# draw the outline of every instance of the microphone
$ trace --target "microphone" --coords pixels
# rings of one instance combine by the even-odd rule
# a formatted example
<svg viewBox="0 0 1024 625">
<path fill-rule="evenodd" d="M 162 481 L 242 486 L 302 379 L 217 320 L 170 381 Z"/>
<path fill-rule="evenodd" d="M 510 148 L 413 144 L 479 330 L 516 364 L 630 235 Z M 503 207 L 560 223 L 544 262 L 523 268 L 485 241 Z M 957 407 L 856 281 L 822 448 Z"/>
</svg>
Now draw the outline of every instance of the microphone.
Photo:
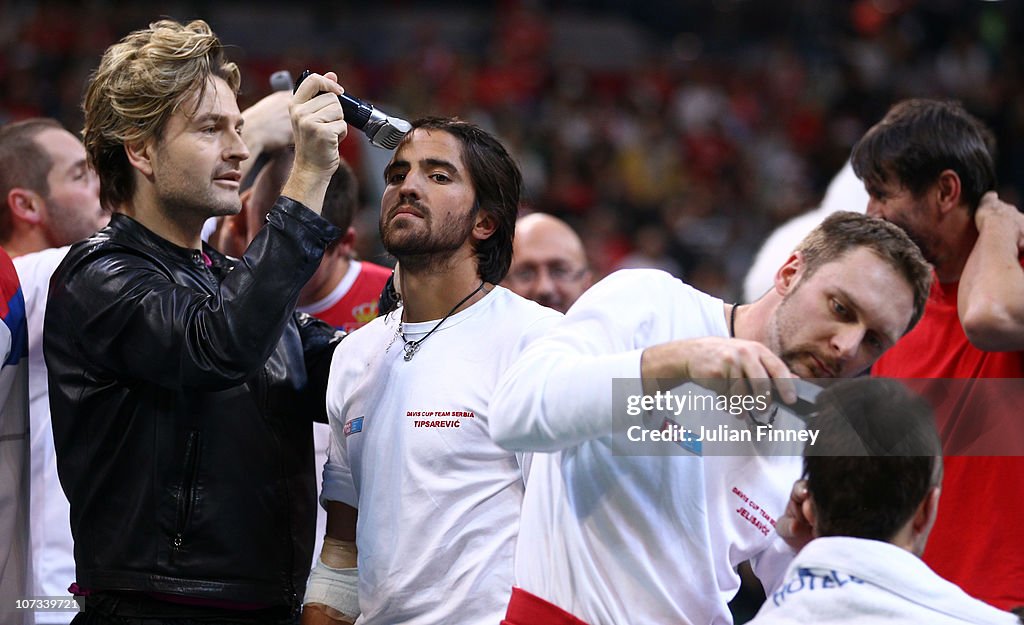
<svg viewBox="0 0 1024 625">
<path fill-rule="evenodd" d="M 409 122 L 401 118 L 390 116 L 377 109 L 371 104 L 344 93 L 338 96 L 345 115 L 345 121 L 350 125 L 363 131 L 375 147 L 391 150 L 395 149 L 400 141 L 412 128 Z M 312 73 L 309 69 L 303 71 L 295 84 L 296 91 L 303 80 Z"/>
</svg>

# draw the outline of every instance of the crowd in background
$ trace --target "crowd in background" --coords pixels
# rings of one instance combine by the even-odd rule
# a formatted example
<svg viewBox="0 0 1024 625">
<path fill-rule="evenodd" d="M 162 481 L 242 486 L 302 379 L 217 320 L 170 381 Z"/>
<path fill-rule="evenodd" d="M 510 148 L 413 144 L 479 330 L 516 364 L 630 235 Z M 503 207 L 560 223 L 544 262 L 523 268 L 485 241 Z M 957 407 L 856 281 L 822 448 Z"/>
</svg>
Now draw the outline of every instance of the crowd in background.
<svg viewBox="0 0 1024 625">
<path fill-rule="evenodd" d="M 428 114 L 459 115 L 496 132 L 511 148 L 524 171 L 526 208 L 562 216 L 581 233 L 597 277 L 623 265 L 664 267 L 702 290 L 733 298 L 761 240 L 778 223 L 815 205 L 857 139 L 893 102 L 909 96 L 954 97 L 993 128 L 999 141 L 999 195 L 1019 207 L 1024 199 L 1024 32 L 1024 10 L 1015 2 L 885 0 L 756 2 L 748 0 L 631 3 L 606 1 L 516 2 L 485 3 L 390 1 L 369 8 L 349 3 L 159 3 L 128 7 L 109 2 L 1 2 L 4 19 L 0 31 L 0 123 L 37 115 L 56 117 L 75 132 L 81 128 L 81 90 L 104 48 L 127 32 L 144 26 L 157 15 L 207 19 L 225 42 L 236 45 L 243 78 L 242 109 L 269 92 L 269 75 L 277 70 L 338 68 L 347 91 L 408 119 Z M 364 258 L 387 262 L 376 240 L 376 198 L 380 197 L 382 159 L 375 149 L 350 138 L 342 150 L 360 176 L 366 214 L 357 222 Z"/>
</svg>

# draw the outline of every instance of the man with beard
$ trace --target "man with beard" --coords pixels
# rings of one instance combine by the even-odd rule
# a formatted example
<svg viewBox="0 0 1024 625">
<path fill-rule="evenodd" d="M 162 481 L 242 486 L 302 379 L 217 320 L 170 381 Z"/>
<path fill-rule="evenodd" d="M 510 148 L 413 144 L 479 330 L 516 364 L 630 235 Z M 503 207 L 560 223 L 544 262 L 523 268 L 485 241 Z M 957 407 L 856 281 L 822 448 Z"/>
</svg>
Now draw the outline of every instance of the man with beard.
<svg viewBox="0 0 1024 625">
<path fill-rule="evenodd" d="M 612 397 L 656 397 L 663 382 L 689 380 L 715 388 L 718 379 L 751 386 L 758 396 L 774 383 L 786 403 L 795 401 L 794 376 L 817 378 L 851 377 L 860 374 L 919 319 L 927 293 L 930 272 L 918 249 L 897 227 L 863 215 L 841 211 L 830 216 L 803 241 L 776 273 L 773 289 L 749 305 L 728 305 L 658 270 L 619 270 L 584 293 L 562 321 L 527 347 L 502 380 L 490 406 L 492 436 L 506 450 L 542 452 L 532 458 L 515 561 L 516 584 L 505 621 L 513 625 L 586 622 L 595 625 L 642 623 L 730 623 L 727 603 L 741 585 L 735 566 L 748 559 L 767 590 L 772 591 L 796 549 L 809 539 L 809 528 L 796 512 L 806 493 L 790 489 L 800 473 L 799 458 L 767 454 L 717 455 L 683 437 L 639 449 L 622 446 L 623 432 L 650 427 L 658 435 L 667 428 L 654 415 L 617 409 Z M 782 427 L 773 410 L 756 414 L 749 410 L 727 415 L 738 434 Z"/>
<path fill-rule="evenodd" d="M 316 268 L 327 245 L 340 233 L 318 214 L 347 128 L 337 96 L 343 91 L 332 73 L 311 76 L 296 91 L 289 106 L 295 141 L 295 166 L 263 228 L 237 262 L 200 243 L 202 226 L 209 217 L 239 212 L 240 164 L 249 157 L 236 98 L 241 75 L 214 33 L 201 19 L 185 24 L 163 19 L 107 48 L 85 91 L 84 145 L 100 181 L 101 202 L 114 212 L 108 227 L 72 247 L 54 274 L 46 310 L 44 344 L 58 473 L 70 505 L 77 587 L 86 604 L 73 623 L 237 623 L 279 625 L 296 621 L 312 555 L 315 497 L 311 419 L 326 412 L 323 401 L 331 354 L 339 339 L 334 328 L 293 312 L 299 290 Z"/>
<path fill-rule="evenodd" d="M 564 313 L 593 282 L 593 278 L 581 239 L 567 223 L 555 217 L 542 213 L 534 213 L 517 219 L 512 264 L 504 285 L 517 294 Z"/>
<path fill-rule="evenodd" d="M 327 402 L 333 441 L 324 475 L 324 496 L 328 509 L 328 538 L 308 586 L 304 623 L 329 622 L 327 616 L 352 618 L 361 611 L 360 623 L 454 623 L 492 625 L 500 620 L 512 581 L 512 557 L 524 487 L 520 457 L 493 444 L 488 433 L 488 402 L 500 375 L 520 352 L 526 336 L 549 325 L 559 315 L 498 285 L 508 270 L 521 183 L 520 171 L 501 143 L 474 125 L 453 119 L 427 118 L 416 121 L 384 172 L 386 186 L 381 203 L 380 231 L 384 247 L 398 259 L 401 306 L 350 335 L 339 348 L 332 363 Z M 359 509 L 355 533 L 340 520 L 339 501 Z M 358 600 L 354 590 L 358 558 Z"/>
<path fill-rule="evenodd" d="M 962 587 L 968 593 L 1004 610 L 1024 605 L 1024 544 L 1008 531 L 1024 514 L 1024 449 L 1019 400 L 1024 368 L 1024 215 L 997 197 L 993 137 L 985 125 L 954 101 L 910 100 L 896 104 L 856 145 L 850 160 L 869 193 L 868 213 L 898 224 L 917 242 L 936 273 L 922 322 L 875 365 L 872 374 L 887 377 L 942 380 L 929 385 L 939 399 L 936 416 L 946 455 L 943 495 L 934 529 L 923 558 L 937 573 Z"/>
</svg>

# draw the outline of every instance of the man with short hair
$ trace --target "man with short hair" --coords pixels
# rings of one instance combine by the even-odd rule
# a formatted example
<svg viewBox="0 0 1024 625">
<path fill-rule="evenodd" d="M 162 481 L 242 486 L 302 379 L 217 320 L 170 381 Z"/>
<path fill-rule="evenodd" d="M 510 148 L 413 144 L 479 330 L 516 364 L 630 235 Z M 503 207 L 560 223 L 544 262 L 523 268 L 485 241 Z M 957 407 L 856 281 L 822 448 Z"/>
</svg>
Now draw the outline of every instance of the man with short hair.
<svg viewBox="0 0 1024 625">
<path fill-rule="evenodd" d="M 521 458 L 498 447 L 488 436 L 488 402 L 500 375 L 522 349 L 524 336 L 547 326 L 560 315 L 498 286 L 508 270 L 521 183 L 519 168 L 499 141 L 476 126 L 455 119 L 427 118 L 415 121 L 384 172 L 386 187 L 381 200 L 380 231 L 384 246 L 400 262 L 401 307 L 349 335 L 335 354 L 327 393 L 333 442 L 325 472 L 323 497 L 328 505 L 328 537 L 307 591 L 304 623 L 333 622 L 315 619 L 332 613 L 335 618 L 360 616 L 359 623 L 452 623 L 492 625 L 500 619 L 512 579 L 512 558 L 523 491 Z M 339 525 L 339 501 L 358 508 L 358 530 Z M 353 585 L 358 551 L 358 600 Z"/>
<path fill-rule="evenodd" d="M 704 457 L 704 447 L 688 440 L 665 442 L 652 453 L 619 453 L 614 432 L 645 426 L 645 413 L 626 414 L 611 403 L 616 387 L 632 396 L 653 395 L 666 380 L 746 381 L 755 387 L 769 387 L 771 378 L 787 403 L 795 401 L 792 377 L 827 378 L 858 376 L 917 321 L 923 307 L 931 275 L 917 248 L 898 227 L 858 214 L 839 211 L 811 233 L 776 272 L 774 288 L 749 306 L 730 305 L 694 289 L 662 271 L 620 270 L 592 287 L 546 335 L 530 343 L 504 377 L 490 404 L 492 437 L 505 449 L 536 452 L 531 463 L 515 560 L 516 584 L 506 617 L 507 624 L 581 622 L 597 625 L 667 622 L 714 623 L 731 621 L 727 603 L 740 586 L 735 566 L 747 559 L 767 589 L 773 589 L 794 552 L 807 538 L 807 528 L 785 514 L 799 470 L 793 457 L 755 454 Z M 748 411 L 732 419 L 740 434 L 776 427 L 774 412 L 757 416 Z"/>
<path fill-rule="evenodd" d="M 517 219 L 513 251 L 512 265 L 504 282 L 505 286 L 517 294 L 564 313 L 593 282 L 593 278 L 581 239 L 567 223 L 555 217 L 542 213 L 533 213 Z"/>
<path fill-rule="evenodd" d="M 50 248 L 65 246 L 91 235 L 108 222 L 109 215 L 101 206 L 99 200 L 99 180 L 87 161 L 86 154 L 80 140 L 62 127 L 55 119 L 34 118 L 8 124 L 0 128 L 0 196 L 3 200 L 0 210 L 0 244 L 12 258 Z"/>
<path fill-rule="evenodd" d="M 832 385 L 818 396 L 818 411 L 812 419 L 819 432 L 818 440 L 804 451 L 804 477 L 809 495 L 803 505 L 815 537 L 793 560 L 779 589 L 770 595 L 752 624 L 763 625 L 782 623 L 884 623 L 903 624 L 1020 623 L 1015 616 L 974 599 L 953 584 L 939 577 L 920 558 L 937 515 L 942 474 L 942 450 L 929 403 L 893 379 L 861 378 Z"/>
<path fill-rule="evenodd" d="M 1009 532 L 993 529 L 1013 526 L 1024 514 L 1024 497 L 1006 495 L 1024 493 L 1024 430 L 1020 420 L 1019 397 L 1009 396 L 998 381 L 966 382 L 971 379 L 1024 379 L 1024 214 L 997 198 L 993 136 L 987 127 L 955 101 L 909 100 L 897 104 L 853 147 L 852 164 L 870 196 L 867 212 L 899 225 L 916 241 L 936 271 L 922 322 L 873 366 L 873 375 L 912 379 L 935 378 L 934 388 L 943 398 L 935 412 L 946 451 L 944 495 L 924 559 L 938 574 L 962 587 L 966 592 L 1004 610 L 1024 605 L 1024 544 Z"/>
<path fill-rule="evenodd" d="M 68 501 L 59 485 L 50 418 L 47 378 L 42 349 L 44 312 L 51 275 L 68 251 L 68 246 L 93 234 L 109 221 L 109 212 L 102 209 L 99 200 L 99 180 L 87 161 L 85 149 L 80 140 L 51 118 L 35 118 L 8 124 L 0 128 L 0 190 L 5 200 L 0 207 L 0 243 L 12 256 L 21 282 L 28 325 L 29 410 L 31 423 L 31 516 L 33 528 L 31 556 L 33 564 L 31 595 L 72 598 L 67 588 L 74 580 L 73 541 L 70 528 Z M 67 624 L 75 614 L 69 611 L 35 611 L 36 625 Z"/>
<path fill-rule="evenodd" d="M 115 211 L 110 224 L 96 235 L 73 246 L 53 277 L 46 313 L 45 351 L 59 476 L 71 505 L 78 593 L 85 596 L 85 608 L 75 623 L 190 623 L 198 621 L 262 624 L 294 623 L 310 565 L 315 503 L 311 418 L 324 414 L 323 396 L 330 358 L 338 339 L 335 329 L 293 311 L 300 287 L 315 270 L 326 246 L 340 233 L 317 214 L 329 180 L 338 163 L 338 143 L 347 130 L 337 96 L 342 90 L 333 73 L 310 76 L 294 94 L 290 107 L 297 155 L 292 173 L 266 224 L 237 262 L 200 243 L 203 224 L 209 217 L 239 212 L 240 163 L 250 155 L 240 133 L 243 119 L 236 103 L 240 72 L 206 23 L 161 20 L 107 48 L 86 89 L 84 144 L 101 182 L 101 200 Z"/>
</svg>

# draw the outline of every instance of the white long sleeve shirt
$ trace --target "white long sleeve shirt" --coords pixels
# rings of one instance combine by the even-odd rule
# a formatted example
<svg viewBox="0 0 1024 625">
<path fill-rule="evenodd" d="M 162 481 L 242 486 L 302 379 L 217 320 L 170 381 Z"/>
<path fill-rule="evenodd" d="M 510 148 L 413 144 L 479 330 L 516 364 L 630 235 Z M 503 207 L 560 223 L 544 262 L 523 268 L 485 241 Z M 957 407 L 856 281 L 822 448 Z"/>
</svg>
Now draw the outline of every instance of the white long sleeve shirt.
<svg viewBox="0 0 1024 625">
<path fill-rule="evenodd" d="M 550 331 L 530 344 L 505 376 L 491 404 L 491 434 L 499 444 L 511 450 L 551 452 L 534 454 L 527 485 L 515 562 L 515 584 L 594 625 L 665 623 L 731 623 L 727 604 L 740 586 L 735 567 L 748 558 L 769 590 L 774 588 L 794 554 L 773 531 L 774 522 L 782 515 L 801 464 L 800 456 L 629 455 L 615 452 L 611 425 L 624 426 L 622 414 L 613 414 L 613 392 L 640 393 L 640 356 L 646 347 L 674 340 L 728 335 L 723 303 L 660 271 L 628 270 L 613 274 L 590 289 Z"/>
</svg>

